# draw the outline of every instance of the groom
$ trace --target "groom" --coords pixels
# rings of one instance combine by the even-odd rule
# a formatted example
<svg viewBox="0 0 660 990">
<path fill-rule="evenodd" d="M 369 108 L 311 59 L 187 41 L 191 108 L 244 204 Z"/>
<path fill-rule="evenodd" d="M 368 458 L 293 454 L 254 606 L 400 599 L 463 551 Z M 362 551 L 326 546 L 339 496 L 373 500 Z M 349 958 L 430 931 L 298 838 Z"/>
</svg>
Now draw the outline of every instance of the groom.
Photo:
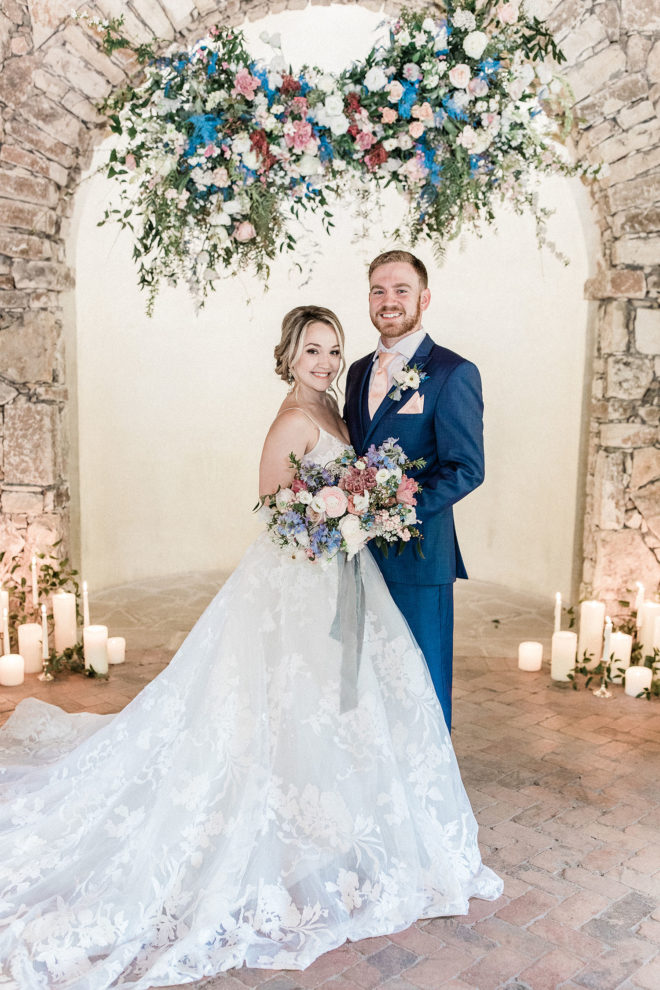
<svg viewBox="0 0 660 990">
<path fill-rule="evenodd" d="M 358 455 L 392 437 L 397 438 L 409 459 L 425 458 L 425 467 L 413 474 L 423 489 L 417 497 L 417 515 L 421 523 L 423 559 L 410 542 L 399 556 L 393 547 L 387 558 L 378 548 L 371 549 L 394 600 L 405 617 L 425 657 L 449 730 L 451 725 L 453 630 L 453 583 L 457 577 L 467 578 L 455 533 L 452 506 L 483 482 L 484 472 L 481 381 L 477 368 L 459 355 L 434 343 L 422 327 L 422 315 L 431 302 L 426 268 L 420 260 L 406 251 L 389 251 L 376 257 L 369 267 L 369 309 L 371 321 L 381 335 L 376 351 L 355 362 L 348 371 L 345 413 L 351 441 Z M 392 376 L 404 368 L 417 369 L 421 381 L 402 388 L 399 399 L 392 395 L 397 383 Z"/>
</svg>

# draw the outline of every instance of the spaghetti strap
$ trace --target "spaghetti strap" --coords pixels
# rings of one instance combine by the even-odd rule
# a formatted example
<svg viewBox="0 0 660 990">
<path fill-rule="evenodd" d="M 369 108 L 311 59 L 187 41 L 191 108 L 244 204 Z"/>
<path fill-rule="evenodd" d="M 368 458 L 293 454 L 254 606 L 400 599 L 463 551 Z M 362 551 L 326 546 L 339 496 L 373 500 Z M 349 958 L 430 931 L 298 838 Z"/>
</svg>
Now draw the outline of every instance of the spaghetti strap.
<svg viewBox="0 0 660 990">
<path fill-rule="evenodd" d="M 278 418 L 288 411 L 293 410 L 299 411 L 303 413 L 312 423 L 318 430 L 324 432 L 328 432 L 321 427 L 307 411 L 301 407 L 295 406 L 291 406 L 286 409 L 281 411 L 275 418 L 276 419 Z"/>
</svg>

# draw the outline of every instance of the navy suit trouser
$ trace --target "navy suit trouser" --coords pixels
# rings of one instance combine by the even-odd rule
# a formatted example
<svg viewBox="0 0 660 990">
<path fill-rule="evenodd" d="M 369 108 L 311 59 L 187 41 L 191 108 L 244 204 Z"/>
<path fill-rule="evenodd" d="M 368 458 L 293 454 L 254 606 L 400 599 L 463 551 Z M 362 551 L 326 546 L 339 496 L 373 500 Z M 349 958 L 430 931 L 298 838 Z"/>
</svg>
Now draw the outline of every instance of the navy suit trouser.
<svg viewBox="0 0 660 990">
<path fill-rule="evenodd" d="M 388 587 L 393 599 L 405 618 L 425 658 L 439 700 L 442 707 L 447 727 L 451 731 L 452 699 L 453 639 L 453 584 L 433 585 L 418 585 L 387 581 Z"/>
</svg>

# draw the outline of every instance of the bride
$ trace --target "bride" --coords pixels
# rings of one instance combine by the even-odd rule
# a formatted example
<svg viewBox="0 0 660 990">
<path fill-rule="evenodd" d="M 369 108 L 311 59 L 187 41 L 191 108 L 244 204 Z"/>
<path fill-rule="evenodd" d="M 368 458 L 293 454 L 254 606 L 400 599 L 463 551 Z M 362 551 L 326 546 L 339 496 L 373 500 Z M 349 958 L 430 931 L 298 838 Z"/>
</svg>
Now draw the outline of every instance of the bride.
<svg viewBox="0 0 660 990">
<path fill-rule="evenodd" d="M 467 913 L 469 897 L 498 898 L 503 884 L 480 860 L 476 825 L 425 663 L 368 550 L 360 553 L 367 616 L 354 706 L 339 703 L 342 645 L 331 636 L 338 586 L 338 561 L 324 567 L 290 559 L 263 534 L 254 542 L 167 667 L 119 715 L 71 714 L 33 699 L 23 700 L 0 733 L 0 985 L 21 990 L 98 990 L 122 986 L 138 990 L 193 982 L 236 966 L 297 970 L 345 942 L 404 930 L 419 918 Z M 307 463 L 327 463 L 347 447 L 347 432 L 330 389 L 343 363 L 343 331 L 334 313 L 319 307 L 298 307 L 285 317 L 276 356 L 278 374 L 293 385 L 266 437 L 260 472 L 262 495 L 291 482 L 290 451 Z"/>
</svg>

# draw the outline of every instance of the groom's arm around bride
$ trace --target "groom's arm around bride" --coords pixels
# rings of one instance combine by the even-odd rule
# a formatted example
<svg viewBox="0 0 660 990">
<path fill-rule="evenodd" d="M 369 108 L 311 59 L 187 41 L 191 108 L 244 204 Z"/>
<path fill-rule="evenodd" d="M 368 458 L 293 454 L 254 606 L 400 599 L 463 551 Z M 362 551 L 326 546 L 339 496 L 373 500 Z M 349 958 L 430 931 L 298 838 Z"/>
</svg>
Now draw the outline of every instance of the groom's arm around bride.
<svg viewBox="0 0 660 990">
<path fill-rule="evenodd" d="M 389 437 L 396 437 L 410 459 L 424 458 L 426 466 L 414 475 L 423 489 L 418 498 L 417 513 L 421 522 L 423 558 L 410 543 L 400 555 L 372 550 L 393 598 L 406 618 L 424 654 L 447 722 L 451 726 L 451 691 L 453 636 L 453 583 L 457 577 L 467 577 L 456 536 L 452 506 L 480 484 L 484 476 L 483 437 L 483 406 L 480 376 L 475 365 L 448 349 L 437 345 L 422 327 L 422 317 L 431 302 L 424 264 L 408 252 L 394 251 L 378 256 L 370 266 L 369 308 L 371 320 L 380 334 L 377 349 L 352 365 L 347 378 L 345 416 L 356 452 L 364 453 L 371 444 L 379 444 Z"/>
</svg>

